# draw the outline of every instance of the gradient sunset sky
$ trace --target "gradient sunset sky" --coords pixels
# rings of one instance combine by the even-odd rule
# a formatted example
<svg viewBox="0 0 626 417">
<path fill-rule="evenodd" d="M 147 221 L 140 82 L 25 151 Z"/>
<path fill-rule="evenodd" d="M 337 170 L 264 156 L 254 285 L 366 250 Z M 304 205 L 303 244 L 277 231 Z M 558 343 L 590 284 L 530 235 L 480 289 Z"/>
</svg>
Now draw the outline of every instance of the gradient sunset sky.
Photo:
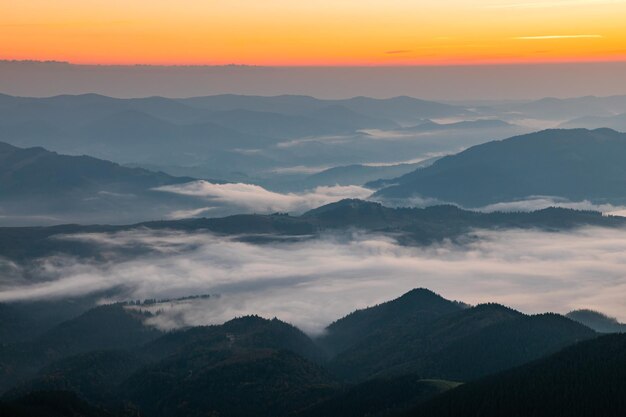
<svg viewBox="0 0 626 417">
<path fill-rule="evenodd" d="M 626 61 L 626 1 L 589 0 L 281 0 L 17 0 L 0 2 L 0 60 L 54 60 L 88 64 L 190 64 L 219 65 L 228 64 L 305 66 L 310 65 L 423 65 L 613 61 Z"/>
</svg>

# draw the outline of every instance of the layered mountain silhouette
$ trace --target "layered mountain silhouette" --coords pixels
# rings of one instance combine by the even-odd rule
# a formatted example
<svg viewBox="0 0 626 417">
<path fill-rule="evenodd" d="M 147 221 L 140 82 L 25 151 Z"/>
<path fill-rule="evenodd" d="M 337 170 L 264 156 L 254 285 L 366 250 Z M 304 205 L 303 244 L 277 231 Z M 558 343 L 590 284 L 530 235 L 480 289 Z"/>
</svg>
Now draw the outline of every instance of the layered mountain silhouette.
<svg viewBox="0 0 626 417">
<path fill-rule="evenodd" d="M 508 128 L 513 127 L 510 123 L 496 119 L 478 119 L 478 120 L 447 123 L 437 123 L 429 120 L 417 125 L 403 128 L 402 131 L 409 132 L 426 132 L 446 130 L 460 130 L 483 129 L 487 129 Z"/>
<path fill-rule="evenodd" d="M 106 268 L 160 250 L 139 239 L 106 246 L 97 238 L 140 234 L 221 238 L 250 248 L 376 234 L 408 247 L 441 244 L 436 250 L 481 239 L 484 231 L 523 229 L 561 231 L 584 227 L 625 228 L 626 218 L 591 211 L 551 208 L 530 212 L 490 212 L 470 209 L 541 197 L 598 204 L 626 205 L 626 133 L 622 133 L 626 97 L 555 99 L 467 107 L 409 98 L 321 100 L 305 96 L 268 97 L 227 95 L 181 99 L 162 98 L 118 99 L 93 94 L 39 98 L 0 96 L 0 226 L 0 253 L 0 289 L 17 293 L 26 286 L 35 295 L 43 275 L 53 280 L 59 265 L 89 275 L 91 266 Z M 576 416 L 619 416 L 626 407 L 626 325 L 593 310 L 577 310 L 566 314 L 527 314 L 496 303 L 470 305 L 445 298 L 425 288 L 416 288 L 396 299 L 353 312 L 329 324 L 321 334 L 309 335 L 281 319 L 251 315 L 196 327 L 171 316 L 178 308 L 212 306 L 214 295 L 197 295 L 171 300 L 129 300 L 123 278 L 116 287 L 84 296 L 0 302 L 0 416 L 145 417 L 211 417 Z M 299 199 L 304 195 L 271 193 L 267 190 L 297 192 L 320 186 L 367 184 L 380 202 L 346 199 L 301 213 L 245 214 L 208 218 L 193 217 L 213 209 L 213 201 L 157 190 L 207 177 L 206 172 L 255 184 L 274 184 L 261 191 L 271 198 Z M 524 119 L 546 126 L 559 125 L 576 129 L 554 129 L 488 142 L 526 130 Z M 461 149 L 460 153 L 419 163 L 395 163 L 426 155 L 440 155 Z M 404 207 L 417 201 L 438 204 L 425 208 Z M 196 177 L 171 173 L 200 172 Z"/>
<path fill-rule="evenodd" d="M 161 217 L 173 207 L 189 207 L 180 196 L 169 195 L 151 190 L 156 187 L 188 182 L 194 179 L 186 177 L 174 177 L 161 172 L 154 172 L 138 168 L 129 168 L 107 161 L 85 156 L 75 156 L 63 155 L 40 148 L 20 148 L 4 143 L 0 143 L 0 215 L 6 216 L 11 225 L 19 225 L 22 221 L 29 223 L 64 222 L 71 220 L 78 222 L 98 219 L 119 222 L 142 218 L 141 213 L 151 212 L 150 217 Z"/>
<path fill-rule="evenodd" d="M 520 118 L 527 118 L 553 120 L 567 120 L 580 117 L 591 116 L 608 116 L 626 112 L 626 96 L 620 95 L 603 97 L 591 96 L 568 98 L 562 98 L 548 97 L 537 100 L 517 103 L 514 102 L 497 106 L 490 110 L 502 112 L 505 115 L 514 115 Z"/>
<path fill-rule="evenodd" d="M 475 119 L 476 115 L 464 107 L 404 97 L 377 99 L 362 97 L 339 100 L 323 100 L 305 96 L 281 96 L 271 97 L 224 95 L 179 99 L 156 97 L 121 99 L 92 94 L 40 98 L 0 96 L 0 141 L 21 147 L 41 147 L 65 154 L 86 155 L 181 176 L 235 180 L 244 179 L 271 188 L 300 186 L 286 180 L 305 180 L 304 184 L 314 184 L 315 179 L 306 182 L 307 169 L 374 163 L 393 164 L 422 157 L 430 153 L 449 153 L 473 144 L 524 132 L 528 129 L 493 120 L 462 121 Z M 406 140 L 412 136 L 421 136 L 420 131 L 403 130 L 403 126 L 411 126 L 429 119 L 441 120 L 446 118 L 460 122 L 439 125 L 435 121 L 421 127 L 427 129 L 430 137 L 419 140 Z M 388 177 L 385 173 L 379 177 L 367 176 L 359 183 Z M 288 170 L 294 167 L 305 167 L 305 172 L 299 175 Z M 392 177 L 405 173 L 396 171 Z"/>
<path fill-rule="evenodd" d="M 447 300 L 427 289 L 415 289 L 395 300 L 354 312 L 330 325 L 324 336 L 313 339 L 285 322 L 253 316 L 239 317 L 220 325 L 192 327 L 163 333 L 144 322 L 159 314 L 159 301 L 122 303 L 97 307 L 53 327 L 32 340 L 6 344 L 0 349 L 0 380 L 4 392 L 0 401 L 0 411 L 7 413 L 14 410 L 22 415 L 85 415 L 197 416 L 209 414 L 235 416 L 301 416 L 326 415 L 372 416 L 395 415 L 417 406 L 435 410 L 440 399 L 449 398 L 452 406 L 466 390 L 479 390 L 477 395 L 488 395 L 492 380 L 505 385 L 521 374 L 517 369 L 501 375 L 495 373 L 540 359 L 524 368 L 536 373 L 552 371 L 553 363 L 564 364 L 555 360 L 578 346 L 553 357 L 546 357 L 563 348 L 598 336 L 594 331 L 565 317 L 554 314 L 529 316 L 497 304 L 472 306 Z M 69 414 L 60 404 L 66 404 L 78 414 Z"/>
<path fill-rule="evenodd" d="M 259 148 L 286 138 L 292 138 L 349 133 L 364 129 L 390 129 L 398 127 L 397 120 L 417 120 L 421 117 L 456 116 L 468 113 L 463 108 L 405 97 L 385 100 L 365 98 L 345 100 L 323 100 L 302 96 L 257 97 L 253 96 L 218 96 L 177 99 L 154 97 L 131 99 L 119 99 L 93 94 L 73 96 L 69 95 L 41 98 L 1 96 L 0 139 L 21 146 L 44 146 L 58 151 L 89 154 L 122 162 L 156 161 L 173 149 L 189 152 L 230 150 L 240 148 Z M 142 155 L 139 151 L 150 151 L 153 155 Z"/>
<path fill-rule="evenodd" d="M 609 129 L 599 129 L 593 130 L 576 129 L 572 130 L 548 130 L 476 146 L 455 155 L 441 158 L 432 165 L 386 182 L 391 185 L 378 191 L 376 197 L 391 199 L 406 199 L 414 197 L 430 198 L 442 201 L 452 202 L 469 207 L 478 207 L 496 203 L 526 199 L 533 196 L 555 196 L 575 201 L 588 200 L 595 202 L 620 204 L 626 201 L 626 168 L 622 162 L 626 154 L 626 135 Z M 370 186 L 385 186 L 379 183 Z"/>
<path fill-rule="evenodd" d="M 289 114 L 314 114 L 322 109 L 334 106 L 340 106 L 353 112 L 375 119 L 388 119 L 401 123 L 427 118 L 456 116 L 470 114 L 470 112 L 461 107 L 408 97 L 398 97 L 387 99 L 377 99 L 365 97 L 357 97 L 349 99 L 331 100 L 322 100 L 307 96 L 288 95 L 271 97 L 258 96 L 224 95 L 210 96 L 178 100 L 185 104 L 214 111 L 240 109 L 255 111 L 266 111 Z"/>
<path fill-rule="evenodd" d="M 589 129 L 606 128 L 610 128 L 622 132 L 626 132 L 626 113 L 622 114 L 609 116 L 587 116 L 574 119 L 559 125 L 563 128 L 585 128 Z"/>
<path fill-rule="evenodd" d="M 469 129 L 477 122 L 457 123 L 455 129 L 433 132 L 433 138 L 419 141 L 406 140 L 406 136 L 418 135 L 407 131 L 402 138 L 381 140 L 369 131 L 397 134 L 398 129 L 431 118 L 472 118 L 473 113 L 463 107 L 404 97 L 377 99 L 363 97 L 341 100 L 323 100 L 305 96 L 282 96 L 270 97 L 225 95 L 179 99 L 156 97 L 121 99 L 92 94 L 40 98 L 0 96 L 0 141 L 19 147 L 41 147 L 68 155 L 88 155 L 126 165 L 166 172 L 174 176 L 187 176 L 253 183 L 274 189 L 297 191 L 307 186 L 332 185 L 329 178 L 305 178 L 317 168 L 378 163 L 391 165 L 421 157 L 429 153 L 445 153 L 479 142 L 520 133 L 519 129 L 511 126 L 500 129 Z M 376 177 L 376 168 L 361 168 L 367 172 L 356 178 L 359 183 L 401 175 L 408 172 L 399 167 L 393 172 L 380 168 L 381 175 Z M 341 170 L 332 174 L 343 184 L 354 179 L 354 172 L 342 176 Z M 303 173 L 290 170 L 302 166 Z"/>
</svg>

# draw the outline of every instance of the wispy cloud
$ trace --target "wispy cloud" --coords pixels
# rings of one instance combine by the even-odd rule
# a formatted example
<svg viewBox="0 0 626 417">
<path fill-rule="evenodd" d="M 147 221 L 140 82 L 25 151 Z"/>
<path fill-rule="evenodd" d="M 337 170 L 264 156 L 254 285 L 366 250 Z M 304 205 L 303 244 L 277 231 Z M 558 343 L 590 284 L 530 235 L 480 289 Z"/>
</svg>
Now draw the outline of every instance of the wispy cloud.
<svg viewBox="0 0 626 417">
<path fill-rule="evenodd" d="M 282 167 L 276 168 L 271 170 L 271 172 L 279 174 L 314 174 L 332 168 L 328 165 L 318 166 L 310 166 L 298 165 L 300 166 Z"/>
<path fill-rule="evenodd" d="M 405 160 L 389 162 L 379 162 L 363 163 L 362 165 L 366 166 L 377 167 L 382 167 L 395 166 L 405 164 L 417 164 L 425 162 L 434 162 L 438 159 L 446 155 L 446 153 L 442 152 L 434 152 L 430 153 L 425 153 L 422 157 Z"/>
<path fill-rule="evenodd" d="M 279 211 L 296 212 L 301 212 L 346 198 L 357 198 L 364 199 L 371 195 L 371 190 L 358 186 L 323 186 L 301 193 L 279 193 L 270 191 L 260 186 L 242 183 L 216 184 L 205 181 L 196 181 L 184 184 L 159 187 L 155 190 L 199 198 L 215 204 L 234 206 L 251 212 L 264 213 Z"/>
<path fill-rule="evenodd" d="M 523 36 L 511 38 L 517 40 L 543 40 L 566 39 L 585 39 L 602 38 L 605 36 L 593 34 L 579 34 L 575 35 L 552 35 L 530 36 Z"/>
<path fill-rule="evenodd" d="M 521 200 L 495 203 L 478 209 L 479 211 L 488 212 L 500 211 L 505 212 L 519 212 L 517 211 L 527 212 L 539 210 L 551 207 L 558 207 L 579 210 L 599 211 L 605 214 L 620 215 L 626 211 L 626 207 L 609 204 L 596 204 L 588 200 L 576 201 L 571 201 L 567 199 L 555 196 L 529 196 L 528 198 Z"/>
<path fill-rule="evenodd" d="M 392 54 L 390 55 L 397 54 L 405 54 L 413 52 L 410 50 L 391 50 L 389 51 L 385 51 L 385 54 Z"/>
<path fill-rule="evenodd" d="M 185 210 L 176 210 L 168 214 L 168 218 L 176 220 L 179 219 L 191 218 L 196 217 L 207 214 L 210 211 L 215 209 L 215 207 L 201 207 L 201 208 Z"/>
<path fill-rule="evenodd" d="M 299 138 L 281 142 L 276 145 L 277 148 L 282 149 L 300 146 L 313 143 L 338 144 L 349 142 L 354 139 L 359 137 L 358 133 L 357 135 L 340 135 L 318 136 Z"/>
<path fill-rule="evenodd" d="M 535 196 L 529 196 L 523 199 L 499 202 L 481 207 L 472 207 L 470 208 L 459 206 L 464 209 L 489 213 L 496 212 L 529 212 L 554 207 L 578 210 L 596 211 L 607 215 L 626 216 L 626 206 L 622 206 L 605 203 L 603 204 L 598 204 L 588 200 L 574 201 L 558 196 L 546 196 L 539 195 Z M 378 200 L 382 203 L 389 206 L 406 207 L 425 207 L 445 204 L 458 205 L 453 202 L 417 196 L 404 199 Z"/>
</svg>

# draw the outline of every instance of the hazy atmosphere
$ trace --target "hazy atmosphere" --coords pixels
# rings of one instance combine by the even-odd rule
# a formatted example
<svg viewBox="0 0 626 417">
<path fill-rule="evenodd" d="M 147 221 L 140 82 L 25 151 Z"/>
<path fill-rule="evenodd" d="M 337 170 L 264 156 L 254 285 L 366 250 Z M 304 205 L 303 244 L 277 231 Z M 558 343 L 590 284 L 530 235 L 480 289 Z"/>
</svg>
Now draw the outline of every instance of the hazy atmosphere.
<svg viewBox="0 0 626 417">
<path fill-rule="evenodd" d="M 97 65 L 20 61 L 0 61 L 0 91 L 11 95 L 40 97 L 64 94 L 96 93 L 125 98 L 157 95 L 169 97 L 184 97 L 219 94 L 276 95 L 288 94 L 309 95 L 321 98 L 347 98 L 355 96 L 366 96 L 382 98 L 405 95 L 427 99 L 474 102 L 484 100 L 518 100 L 537 99 L 550 96 L 563 98 L 591 95 L 607 95 L 626 94 L 623 78 L 626 67 L 624 62 L 570 63 L 527 63 L 494 65 L 416 66 L 286 67 L 250 66 L 132 66 L 112 66 L 102 62 Z"/>
<path fill-rule="evenodd" d="M 626 295 L 626 282 L 624 278 L 626 239 L 623 231 L 589 228 L 561 234 L 532 231 L 480 232 L 473 241 L 463 244 L 444 242 L 423 248 L 406 248 L 381 235 L 356 234 L 351 236 L 331 235 L 299 243 L 281 243 L 261 246 L 207 234 L 132 232 L 68 235 L 59 239 L 87 241 L 110 253 L 105 261 L 85 263 L 76 259 L 52 257 L 38 260 L 36 272 L 44 282 L 29 285 L 19 281 L 4 283 L 0 301 L 55 299 L 105 292 L 113 289 L 119 292 L 116 299 L 170 299 L 195 294 L 221 294 L 219 299 L 166 303 L 155 308 L 162 311 L 149 323 L 164 328 L 221 323 L 233 317 L 256 313 L 268 318 L 279 317 L 315 335 L 335 319 L 356 309 L 378 304 L 414 288 L 429 288 L 452 299 L 460 299 L 470 303 L 498 302 L 528 313 L 551 311 L 565 313 L 578 308 L 597 309 L 626 321 L 622 303 Z M 124 259 L 114 253 L 137 246 L 150 252 L 138 259 Z"/>
<path fill-rule="evenodd" d="M 0 417 L 620 417 L 626 414 L 626 28 L 626 0 L 450 0 L 186 1 L 25 0 L 0 4 Z"/>
</svg>

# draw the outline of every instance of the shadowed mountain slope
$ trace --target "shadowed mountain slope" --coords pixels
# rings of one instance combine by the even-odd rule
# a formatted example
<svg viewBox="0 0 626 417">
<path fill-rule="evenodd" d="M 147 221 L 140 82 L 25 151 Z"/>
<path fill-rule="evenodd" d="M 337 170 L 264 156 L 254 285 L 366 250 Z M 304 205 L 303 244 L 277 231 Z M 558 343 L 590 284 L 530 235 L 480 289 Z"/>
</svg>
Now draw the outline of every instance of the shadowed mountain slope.
<svg viewBox="0 0 626 417">
<path fill-rule="evenodd" d="M 389 182 L 396 184 L 376 192 L 376 197 L 391 199 L 405 199 L 417 196 L 457 203 L 467 207 L 477 207 L 500 202 L 524 199 L 533 196 L 557 196 L 576 201 L 589 200 L 595 202 L 620 204 L 626 202 L 626 166 L 622 163 L 626 155 L 626 135 L 609 129 L 586 130 L 577 129 L 573 130 L 548 130 L 476 146 L 455 155 L 441 158 L 432 165 L 405 175 Z"/>
<path fill-rule="evenodd" d="M 463 417 L 467 416 L 496 417 L 502 416 L 517 417 L 580 417 L 599 416 L 614 417 L 621 416 L 626 408 L 626 398 L 623 394 L 626 389 L 626 335 L 609 335 L 571 346 L 551 356 L 506 372 L 458 387 L 418 407 L 405 416 L 442 417 L 446 416 Z"/>
<path fill-rule="evenodd" d="M 626 333 L 626 324 L 620 323 L 615 318 L 607 316 L 599 312 L 584 309 L 582 310 L 576 310 L 571 312 L 566 315 L 569 318 L 595 330 L 600 333 Z"/>
</svg>

